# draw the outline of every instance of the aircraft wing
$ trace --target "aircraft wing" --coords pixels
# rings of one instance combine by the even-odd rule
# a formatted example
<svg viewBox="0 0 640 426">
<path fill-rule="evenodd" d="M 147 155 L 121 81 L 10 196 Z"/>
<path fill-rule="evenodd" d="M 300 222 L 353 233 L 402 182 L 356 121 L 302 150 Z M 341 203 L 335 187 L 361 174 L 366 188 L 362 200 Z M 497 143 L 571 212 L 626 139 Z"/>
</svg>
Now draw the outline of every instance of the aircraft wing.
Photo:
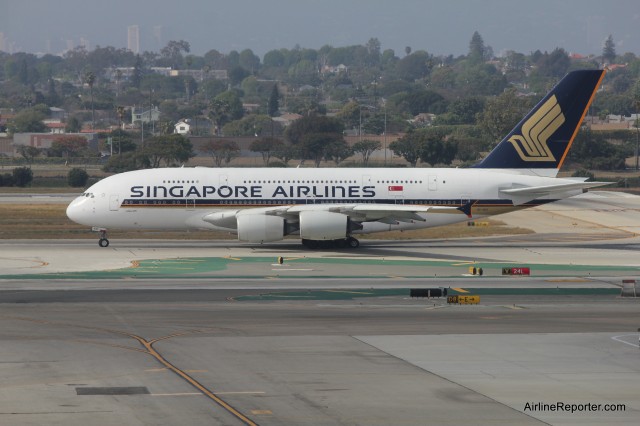
<svg viewBox="0 0 640 426">
<path fill-rule="evenodd" d="M 384 204 L 308 204 L 306 205 L 280 206 L 240 209 L 242 210 L 228 210 L 209 214 L 203 217 L 203 220 L 217 226 L 235 228 L 235 220 L 238 216 L 247 215 L 257 215 L 278 216 L 297 221 L 299 214 L 305 211 L 323 211 L 348 215 L 354 222 L 372 222 L 377 221 L 390 224 L 397 224 L 398 222 L 425 221 L 424 213 L 467 214 L 468 209 L 457 207 Z"/>
<path fill-rule="evenodd" d="M 602 182 L 566 181 L 558 184 L 530 187 L 522 187 L 503 189 L 499 191 L 501 195 L 511 199 L 514 205 L 519 205 L 538 198 L 571 191 L 582 190 L 611 184 L 611 182 Z"/>
</svg>

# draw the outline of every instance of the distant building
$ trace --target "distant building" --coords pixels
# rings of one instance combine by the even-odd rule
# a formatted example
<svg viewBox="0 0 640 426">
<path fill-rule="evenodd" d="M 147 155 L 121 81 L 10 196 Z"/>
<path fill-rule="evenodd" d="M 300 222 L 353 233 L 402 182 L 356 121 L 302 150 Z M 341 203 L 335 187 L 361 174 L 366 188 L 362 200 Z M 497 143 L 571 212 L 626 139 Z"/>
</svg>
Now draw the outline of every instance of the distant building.
<svg viewBox="0 0 640 426">
<path fill-rule="evenodd" d="M 64 123 L 53 121 L 44 120 L 44 125 L 48 128 L 50 133 L 55 134 L 64 134 L 65 132 L 66 125 Z"/>
<path fill-rule="evenodd" d="M 337 74 L 344 73 L 348 72 L 348 67 L 343 64 L 341 64 L 336 66 L 324 65 L 321 69 L 321 73 L 324 74 Z"/>
<path fill-rule="evenodd" d="M 135 55 L 140 53 L 140 46 L 139 25 L 132 25 L 127 27 L 127 44 L 128 50 L 132 51 Z"/>
<path fill-rule="evenodd" d="M 228 79 L 227 70 L 174 70 L 170 67 L 150 67 L 149 69 L 152 73 L 161 75 L 166 77 L 187 76 L 192 76 L 195 80 L 200 81 L 213 78 L 213 79 L 224 80 Z M 117 77 L 122 81 L 129 81 L 133 77 L 134 71 L 134 67 L 112 67 L 105 69 L 104 77 L 111 81 L 115 81 Z"/>
<path fill-rule="evenodd" d="M 153 121 L 154 122 L 158 121 L 160 116 L 160 112 L 158 108 L 154 107 L 151 109 L 144 109 L 144 107 L 132 107 L 131 110 L 132 117 L 131 118 L 131 123 L 134 124 L 138 122 L 148 123 Z"/>
<path fill-rule="evenodd" d="M 168 75 L 172 77 L 183 76 L 188 76 L 193 78 L 197 81 L 202 81 L 211 78 L 220 80 L 224 80 L 228 79 L 227 70 L 209 70 L 201 69 L 199 70 L 170 70 Z M 152 69 L 155 73 L 156 71 Z"/>
<path fill-rule="evenodd" d="M 271 119 L 275 122 L 279 123 L 284 127 L 288 126 L 289 125 L 294 121 L 300 118 L 302 118 L 302 115 L 294 113 L 286 113 L 284 114 L 283 114 L 278 117 L 274 117 Z"/>
<path fill-rule="evenodd" d="M 13 135 L 13 145 L 15 149 L 20 146 L 30 146 L 42 149 L 46 149 L 50 148 L 55 140 L 64 135 L 51 133 L 17 133 Z M 86 139 L 88 143 L 88 147 L 92 150 L 96 151 L 98 146 L 98 137 L 97 133 L 69 133 L 63 136 L 81 136 Z"/>
<path fill-rule="evenodd" d="M 185 135 L 189 134 L 190 132 L 191 127 L 190 120 L 180 120 L 179 122 L 175 124 L 174 129 L 174 133 L 178 134 Z"/>
</svg>

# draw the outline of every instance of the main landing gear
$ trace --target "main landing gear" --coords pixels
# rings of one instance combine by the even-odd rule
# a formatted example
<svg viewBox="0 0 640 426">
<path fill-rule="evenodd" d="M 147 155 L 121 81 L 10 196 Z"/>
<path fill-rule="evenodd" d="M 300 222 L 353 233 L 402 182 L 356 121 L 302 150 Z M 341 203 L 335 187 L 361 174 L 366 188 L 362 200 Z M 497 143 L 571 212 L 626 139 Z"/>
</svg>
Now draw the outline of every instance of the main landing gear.
<svg viewBox="0 0 640 426">
<path fill-rule="evenodd" d="M 108 247 L 109 245 L 109 241 L 107 237 L 107 231 L 106 229 L 103 229 L 99 230 L 100 234 L 100 238 L 98 243 L 100 247 Z"/>
<path fill-rule="evenodd" d="M 346 247 L 351 248 L 358 248 L 360 244 L 358 239 L 350 236 L 346 238 L 341 239 L 329 240 L 316 240 L 302 239 L 302 244 L 306 247 L 312 249 L 325 249 L 336 248 L 341 249 Z"/>
</svg>

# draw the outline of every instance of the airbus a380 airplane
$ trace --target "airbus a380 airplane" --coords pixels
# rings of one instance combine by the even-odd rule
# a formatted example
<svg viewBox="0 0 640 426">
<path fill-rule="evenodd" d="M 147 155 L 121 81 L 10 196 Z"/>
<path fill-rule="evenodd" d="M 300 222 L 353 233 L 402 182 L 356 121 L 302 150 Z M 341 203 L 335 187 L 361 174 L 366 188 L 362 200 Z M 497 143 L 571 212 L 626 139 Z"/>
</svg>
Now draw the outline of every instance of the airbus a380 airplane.
<svg viewBox="0 0 640 426">
<path fill-rule="evenodd" d="M 359 247 L 359 242 L 353 235 L 396 230 L 427 228 L 495 215 L 551 202 L 576 195 L 605 183 L 585 182 L 583 178 L 556 178 L 593 98 L 604 76 L 604 70 L 585 70 L 568 73 L 480 163 L 469 169 L 433 168 L 324 168 L 302 169 L 244 168 L 172 168 L 132 171 L 105 178 L 89 188 L 68 206 L 67 215 L 71 220 L 100 230 L 100 247 L 109 246 L 106 232 L 108 228 L 135 229 L 200 229 L 222 230 L 237 233 L 239 240 L 255 243 L 279 241 L 287 235 L 299 235 L 304 245 L 310 247 Z"/>
</svg>

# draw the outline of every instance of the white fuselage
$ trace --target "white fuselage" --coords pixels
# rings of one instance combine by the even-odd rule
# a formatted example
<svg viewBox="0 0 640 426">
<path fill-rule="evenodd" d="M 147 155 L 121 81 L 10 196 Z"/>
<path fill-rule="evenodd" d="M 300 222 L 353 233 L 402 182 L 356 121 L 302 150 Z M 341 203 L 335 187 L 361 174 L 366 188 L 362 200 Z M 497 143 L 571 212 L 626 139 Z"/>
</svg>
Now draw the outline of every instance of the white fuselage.
<svg viewBox="0 0 640 426">
<path fill-rule="evenodd" d="M 361 204 L 435 206 L 457 208 L 473 200 L 472 218 L 478 218 L 498 214 L 578 194 L 581 190 L 568 191 L 560 196 L 554 194 L 553 198 L 538 198 L 530 203 L 521 203 L 517 208 L 511 200 L 500 194 L 501 189 L 550 185 L 561 179 L 520 173 L 516 171 L 480 169 L 366 168 L 316 168 L 277 169 L 271 168 L 167 168 L 127 172 L 106 178 L 91 187 L 68 206 L 67 213 L 74 222 L 98 228 L 143 229 L 213 229 L 235 231 L 235 224 L 222 221 L 212 223 L 203 219 L 217 212 L 247 210 L 262 212 L 281 206 L 302 206 L 306 209 L 327 210 L 332 205 L 340 206 Z M 353 233 L 366 233 L 437 226 L 469 220 L 466 214 L 420 214 L 423 219 L 388 223 L 374 221 L 362 223 L 363 227 Z"/>
</svg>

